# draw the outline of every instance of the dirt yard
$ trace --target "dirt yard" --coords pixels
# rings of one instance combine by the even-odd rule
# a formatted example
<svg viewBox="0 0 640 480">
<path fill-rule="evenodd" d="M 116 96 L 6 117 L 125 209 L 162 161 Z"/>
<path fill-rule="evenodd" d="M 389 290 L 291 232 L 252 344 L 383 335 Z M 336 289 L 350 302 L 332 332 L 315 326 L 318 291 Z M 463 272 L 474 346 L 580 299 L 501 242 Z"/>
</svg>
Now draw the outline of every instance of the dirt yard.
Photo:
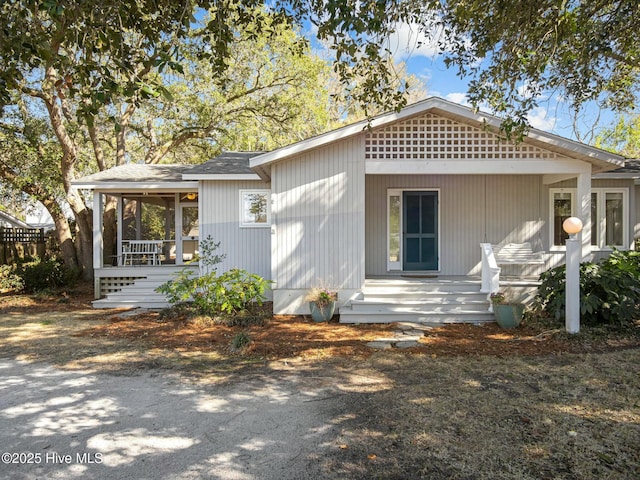
<svg viewBox="0 0 640 480">
<path fill-rule="evenodd" d="M 89 291 L 78 290 L 62 295 L 32 297 L 10 296 L 0 297 L 0 358 L 49 363 L 68 370 L 85 369 L 119 375 L 136 375 L 142 371 L 165 370 L 202 385 L 235 384 L 262 375 L 285 379 L 294 372 L 311 385 L 332 385 L 335 378 L 358 378 L 360 386 L 317 399 L 318 407 L 328 408 L 336 434 L 316 459 L 322 478 L 447 479 L 640 479 L 640 375 L 640 336 L 637 329 L 624 332 L 587 328 L 578 336 L 569 336 L 556 326 L 534 319 L 512 332 L 494 326 L 453 325 L 429 330 L 418 347 L 402 350 L 373 351 L 365 343 L 387 334 L 394 326 L 355 326 L 314 323 L 303 317 L 276 317 L 259 327 L 226 327 L 182 319 L 162 320 L 155 312 L 126 318 L 118 312 L 91 310 Z M 247 349 L 232 351 L 231 339 L 244 330 L 252 340 Z"/>
<path fill-rule="evenodd" d="M 276 316 L 261 326 L 229 327 L 198 320 L 191 321 L 181 317 L 165 320 L 156 311 L 130 316 L 119 310 L 100 311 L 91 309 L 91 292 L 85 288 L 57 295 L 23 296 L 0 296 L 0 314 L 6 319 L 0 327 L 5 341 L 1 348 L 6 353 L 12 353 L 26 360 L 44 360 L 59 365 L 91 367 L 92 363 L 118 365 L 119 361 L 111 355 L 118 353 L 123 364 L 132 360 L 138 363 L 143 356 L 155 367 L 161 356 L 193 363 L 197 358 L 241 362 L 252 362 L 294 359 L 311 360 L 338 358 L 367 358 L 375 352 L 365 344 L 381 337 L 388 336 L 394 325 L 344 325 L 336 322 L 316 323 L 303 316 L 292 317 Z M 417 347 L 404 350 L 403 355 L 438 357 L 473 356 L 541 356 L 574 353 L 599 353 L 640 346 L 640 327 L 635 335 L 598 329 L 586 329 L 582 335 L 572 336 L 565 333 L 561 326 L 530 318 L 519 329 L 505 331 L 495 324 L 481 325 L 449 325 L 428 330 Z M 236 352 L 231 345 L 233 337 L 243 331 L 252 340 L 246 348 Z M 63 347 L 64 340 L 73 337 L 74 348 L 69 351 Z M 16 328 L 28 330 L 17 336 L 10 334 Z M 167 351 L 169 355 L 156 355 Z"/>
</svg>

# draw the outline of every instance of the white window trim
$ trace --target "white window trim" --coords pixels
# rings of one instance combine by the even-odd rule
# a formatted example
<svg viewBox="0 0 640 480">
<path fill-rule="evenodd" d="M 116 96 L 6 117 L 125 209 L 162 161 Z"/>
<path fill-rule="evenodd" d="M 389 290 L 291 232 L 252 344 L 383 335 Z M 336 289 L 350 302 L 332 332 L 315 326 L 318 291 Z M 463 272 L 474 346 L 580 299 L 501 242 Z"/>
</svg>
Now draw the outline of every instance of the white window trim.
<svg viewBox="0 0 640 480">
<path fill-rule="evenodd" d="M 401 272 L 405 271 L 403 266 L 404 260 L 404 249 L 403 245 L 404 241 L 403 235 L 404 229 L 404 207 L 403 192 L 433 192 L 437 193 L 437 211 L 438 223 L 437 227 L 438 231 L 437 242 L 438 247 L 437 251 L 438 263 L 438 269 L 430 272 L 436 273 L 441 271 L 441 250 L 442 246 L 441 237 L 441 188 L 391 188 L 387 189 L 386 212 L 386 259 L 388 272 Z M 399 228 L 400 232 L 399 249 L 399 258 L 397 262 L 390 262 L 390 209 L 389 200 L 391 196 L 400 196 L 400 207 Z"/>
<path fill-rule="evenodd" d="M 592 187 L 591 192 L 597 194 L 598 208 L 597 231 L 598 245 L 591 245 L 591 251 L 610 251 L 614 248 L 625 250 L 631 248 L 628 244 L 629 236 L 629 192 L 628 188 L 620 187 Z M 612 246 L 608 246 L 603 243 L 606 237 L 605 214 L 605 199 L 606 193 L 622 193 L 623 199 L 623 240 L 626 244 Z M 576 200 L 577 188 L 551 188 L 549 191 L 549 239 L 550 251 L 565 251 L 567 247 L 563 246 L 554 245 L 554 193 L 571 193 L 571 214 L 576 215 Z"/>
<path fill-rule="evenodd" d="M 575 200 L 577 189 L 575 188 L 551 188 L 549 191 L 549 239 L 550 251 L 566 251 L 566 245 L 555 245 L 554 242 L 554 194 L 559 193 L 569 193 L 571 200 L 571 215 L 576 216 L 576 204 Z"/>
<path fill-rule="evenodd" d="M 397 272 L 402 271 L 402 263 L 403 247 L 402 243 L 403 217 L 402 211 L 403 207 L 402 196 L 403 189 L 387 189 L 387 199 L 386 208 L 387 212 L 386 219 L 387 226 L 386 233 L 386 240 L 387 246 L 386 250 L 387 268 L 387 272 Z M 391 216 L 390 199 L 394 196 L 399 196 L 399 232 L 398 258 L 396 262 L 392 262 L 390 259 L 390 250 L 391 246 L 390 241 L 390 237 L 391 233 L 390 228 L 391 224 L 390 220 Z"/>
<path fill-rule="evenodd" d="M 241 228 L 267 228 L 271 226 L 271 191 L 268 189 L 241 189 L 239 192 L 239 222 Z M 266 206 L 267 204 L 267 221 L 263 223 L 244 222 L 244 196 L 247 194 L 265 194 L 267 198 Z"/>
<path fill-rule="evenodd" d="M 605 219 L 606 213 L 605 202 L 607 193 L 622 193 L 623 238 L 623 242 L 628 243 L 629 237 L 629 197 L 627 188 L 592 188 L 592 192 L 597 194 L 598 209 L 599 215 L 597 228 L 598 234 L 598 245 L 592 245 L 592 251 L 610 251 L 614 248 L 624 250 L 630 247 L 628 244 L 609 246 L 605 244 L 606 234 L 606 224 Z"/>
</svg>

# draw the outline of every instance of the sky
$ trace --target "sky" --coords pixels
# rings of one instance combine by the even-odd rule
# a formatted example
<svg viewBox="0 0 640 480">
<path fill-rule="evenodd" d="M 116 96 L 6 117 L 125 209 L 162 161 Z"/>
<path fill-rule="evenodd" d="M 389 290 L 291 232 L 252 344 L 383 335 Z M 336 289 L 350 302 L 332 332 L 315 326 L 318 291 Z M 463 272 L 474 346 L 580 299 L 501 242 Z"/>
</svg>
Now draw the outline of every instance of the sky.
<svg viewBox="0 0 640 480">
<path fill-rule="evenodd" d="M 447 69 L 434 44 L 424 37 L 417 34 L 418 27 L 405 24 L 398 27 L 394 36 L 389 39 L 388 47 L 396 61 L 404 61 L 407 66 L 407 71 L 421 80 L 426 87 L 428 96 L 438 96 L 457 103 L 468 105 L 466 94 L 468 85 L 467 80 L 458 77 L 453 69 Z M 587 107 L 584 113 L 576 124 L 579 137 L 575 133 L 573 116 L 570 112 L 568 104 L 554 95 L 549 95 L 548 98 L 541 98 L 538 107 L 531 111 L 528 119 L 532 127 L 586 143 L 592 143 L 597 129 L 611 126 L 615 116 L 610 112 L 602 112 L 593 105 Z M 316 48 L 318 44 L 315 38 L 310 39 Z M 312 31 L 307 34 L 313 36 Z"/>
</svg>

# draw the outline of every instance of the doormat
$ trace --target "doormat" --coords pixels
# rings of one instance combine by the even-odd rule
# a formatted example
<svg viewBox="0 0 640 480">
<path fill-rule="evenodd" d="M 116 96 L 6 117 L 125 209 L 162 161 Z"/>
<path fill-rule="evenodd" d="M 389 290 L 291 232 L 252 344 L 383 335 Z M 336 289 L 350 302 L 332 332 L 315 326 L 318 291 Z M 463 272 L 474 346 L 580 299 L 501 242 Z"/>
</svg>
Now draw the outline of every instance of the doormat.
<svg viewBox="0 0 640 480">
<path fill-rule="evenodd" d="M 409 278 L 428 278 L 426 279 L 438 278 L 438 275 L 422 275 L 418 274 L 414 275 L 404 275 L 403 273 L 402 277 Z"/>
</svg>

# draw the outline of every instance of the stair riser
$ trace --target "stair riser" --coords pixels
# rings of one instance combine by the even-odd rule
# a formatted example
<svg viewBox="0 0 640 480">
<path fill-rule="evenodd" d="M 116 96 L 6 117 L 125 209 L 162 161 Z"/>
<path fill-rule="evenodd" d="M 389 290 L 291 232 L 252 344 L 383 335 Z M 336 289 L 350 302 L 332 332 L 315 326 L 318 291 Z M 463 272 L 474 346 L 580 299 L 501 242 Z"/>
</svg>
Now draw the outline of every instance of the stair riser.
<svg viewBox="0 0 640 480">
<path fill-rule="evenodd" d="M 451 302 L 487 302 L 487 294 L 481 293 L 463 293 L 441 292 L 423 292 L 409 293 L 405 292 L 396 294 L 383 293 L 373 294 L 366 292 L 362 295 L 366 300 L 377 301 L 387 301 L 398 302 L 402 301 L 409 302 L 442 302 L 446 303 Z"/>
<path fill-rule="evenodd" d="M 363 290 L 364 293 L 373 295 L 378 294 L 392 294 L 415 293 L 432 293 L 436 292 L 451 293 L 480 293 L 480 285 L 454 285 L 444 284 L 440 285 L 436 284 L 411 284 L 409 285 L 369 286 L 365 286 Z"/>
<path fill-rule="evenodd" d="M 383 323 L 406 322 L 419 323 L 429 325 L 439 325 L 453 323 L 468 323 L 477 324 L 495 322 L 495 317 L 490 313 L 483 314 L 479 313 L 467 314 L 412 314 L 408 313 L 402 314 L 390 314 L 386 313 L 382 314 L 344 312 L 340 311 L 340 323 L 356 324 L 361 323 Z"/>
<path fill-rule="evenodd" d="M 352 312 L 363 313 L 418 313 L 422 314 L 441 313 L 476 312 L 483 313 L 488 311 L 489 303 L 479 304 L 468 304 L 436 305 L 419 304 L 415 305 L 404 305 L 400 303 L 393 305 L 384 305 L 372 303 L 360 303 L 351 305 Z"/>
<path fill-rule="evenodd" d="M 133 308 L 158 309 L 162 309 L 167 307 L 168 305 L 165 301 L 164 303 L 158 302 L 141 302 L 139 301 L 131 303 L 123 302 L 120 301 L 116 302 L 112 302 L 108 301 L 104 300 L 93 302 L 93 308 L 98 309 L 126 308 L 128 307 Z"/>
</svg>

